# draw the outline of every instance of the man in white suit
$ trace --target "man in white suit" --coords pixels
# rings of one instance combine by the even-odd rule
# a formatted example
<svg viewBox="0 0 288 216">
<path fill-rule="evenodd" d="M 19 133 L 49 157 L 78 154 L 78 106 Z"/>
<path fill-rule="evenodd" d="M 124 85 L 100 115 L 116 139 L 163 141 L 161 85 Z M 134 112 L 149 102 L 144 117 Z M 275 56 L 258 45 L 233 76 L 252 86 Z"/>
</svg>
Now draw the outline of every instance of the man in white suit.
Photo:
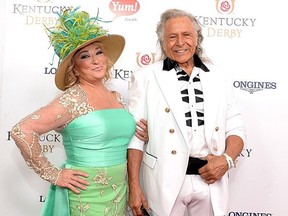
<svg viewBox="0 0 288 216">
<path fill-rule="evenodd" d="M 129 192 L 129 204 L 134 215 L 143 215 L 140 208 L 142 206 L 149 211 L 151 215 L 166 216 L 182 216 L 187 212 L 189 216 L 222 216 L 227 213 L 228 205 L 228 170 L 236 166 L 236 158 L 242 151 L 246 137 L 246 133 L 233 91 L 233 86 L 226 73 L 214 66 L 203 56 L 201 44 L 203 40 L 201 28 L 194 17 L 190 14 L 181 10 L 172 9 L 164 12 L 157 27 L 158 38 L 163 52 L 163 60 L 134 72 L 133 82 L 129 98 L 129 110 L 134 116 L 136 120 L 147 119 L 148 125 L 149 142 L 145 144 L 134 136 L 128 148 L 128 170 Z"/>
</svg>

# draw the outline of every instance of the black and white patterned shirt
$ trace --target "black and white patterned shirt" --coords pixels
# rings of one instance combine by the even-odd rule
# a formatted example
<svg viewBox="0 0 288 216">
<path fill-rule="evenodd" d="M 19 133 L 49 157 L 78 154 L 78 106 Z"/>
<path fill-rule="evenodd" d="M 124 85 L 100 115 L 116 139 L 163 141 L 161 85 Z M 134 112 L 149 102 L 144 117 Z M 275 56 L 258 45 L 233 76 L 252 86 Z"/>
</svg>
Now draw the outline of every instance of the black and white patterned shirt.
<svg viewBox="0 0 288 216">
<path fill-rule="evenodd" d="M 176 72 L 178 78 L 179 84 L 179 90 L 181 93 L 184 108 L 185 112 L 183 115 L 185 115 L 187 130 L 187 136 L 189 144 L 190 152 L 190 156 L 197 157 L 205 157 L 208 153 L 208 148 L 205 141 L 204 132 L 204 97 L 199 73 L 204 72 L 209 72 L 208 68 L 204 65 L 198 56 L 194 56 L 194 62 L 195 66 L 190 76 L 183 70 L 179 67 L 177 63 L 169 59 L 168 58 L 164 60 L 163 70 L 171 69 L 173 68 Z"/>
</svg>

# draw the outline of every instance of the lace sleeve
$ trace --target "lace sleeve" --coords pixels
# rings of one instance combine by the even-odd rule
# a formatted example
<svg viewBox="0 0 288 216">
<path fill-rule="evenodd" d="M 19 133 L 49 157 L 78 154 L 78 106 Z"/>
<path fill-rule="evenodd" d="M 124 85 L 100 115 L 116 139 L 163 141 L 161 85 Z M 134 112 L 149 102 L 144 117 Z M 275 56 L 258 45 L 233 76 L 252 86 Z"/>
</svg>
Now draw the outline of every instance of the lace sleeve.
<svg viewBox="0 0 288 216">
<path fill-rule="evenodd" d="M 26 117 L 15 125 L 12 129 L 12 137 L 16 144 L 19 148 L 22 155 L 28 166 L 34 170 L 39 176 L 55 185 L 60 174 L 60 170 L 50 163 L 43 153 L 39 140 L 39 136 L 52 130 L 58 131 L 62 129 L 75 118 L 88 112 L 92 109 L 88 106 L 86 93 L 78 87 L 73 87 L 65 92 L 49 104 L 43 107 Z"/>
</svg>

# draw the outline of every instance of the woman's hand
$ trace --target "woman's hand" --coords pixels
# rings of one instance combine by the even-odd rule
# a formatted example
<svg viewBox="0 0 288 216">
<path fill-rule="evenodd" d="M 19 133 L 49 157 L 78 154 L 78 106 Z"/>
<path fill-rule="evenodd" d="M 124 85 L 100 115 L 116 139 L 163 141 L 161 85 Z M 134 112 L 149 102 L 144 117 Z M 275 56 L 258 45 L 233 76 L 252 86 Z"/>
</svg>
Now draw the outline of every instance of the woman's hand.
<svg viewBox="0 0 288 216">
<path fill-rule="evenodd" d="M 85 177 L 86 179 L 89 175 L 88 174 L 81 171 L 76 170 L 68 169 L 63 168 L 60 173 L 57 181 L 56 184 L 58 186 L 67 188 L 74 192 L 74 193 L 79 194 L 80 192 L 78 189 L 86 190 L 86 186 L 90 185 L 89 184 L 89 182 L 80 177 Z"/>
<path fill-rule="evenodd" d="M 138 123 L 137 121 L 136 134 L 135 132 L 136 137 L 145 142 L 146 144 L 149 140 L 148 134 L 148 130 L 147 121 L 143 119 L 141 119 Z"/>
</svg>

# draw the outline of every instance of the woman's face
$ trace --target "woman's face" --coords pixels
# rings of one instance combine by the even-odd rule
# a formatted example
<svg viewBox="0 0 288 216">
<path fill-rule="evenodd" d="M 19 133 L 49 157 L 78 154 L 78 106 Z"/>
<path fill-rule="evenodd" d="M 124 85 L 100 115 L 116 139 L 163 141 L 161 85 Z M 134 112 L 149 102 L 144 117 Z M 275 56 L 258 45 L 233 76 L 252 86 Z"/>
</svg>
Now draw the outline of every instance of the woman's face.
<svg viewBox="0 0 288 216">
<path fill-rule="evenodd" d="M 107 58 L 103 52 L 103 48 L 100 42 L 95 42 L 89 45 L 88 45 L 77 51 L 74 57 L 75 64 L 74 69 L 76 74 L 75 75 L 79 77 L 79 81 L 83 80 L 87 82 L 92 83 L 100 81 L 104 78 L 106 73 L 107 73 Z"/>
</svg>

